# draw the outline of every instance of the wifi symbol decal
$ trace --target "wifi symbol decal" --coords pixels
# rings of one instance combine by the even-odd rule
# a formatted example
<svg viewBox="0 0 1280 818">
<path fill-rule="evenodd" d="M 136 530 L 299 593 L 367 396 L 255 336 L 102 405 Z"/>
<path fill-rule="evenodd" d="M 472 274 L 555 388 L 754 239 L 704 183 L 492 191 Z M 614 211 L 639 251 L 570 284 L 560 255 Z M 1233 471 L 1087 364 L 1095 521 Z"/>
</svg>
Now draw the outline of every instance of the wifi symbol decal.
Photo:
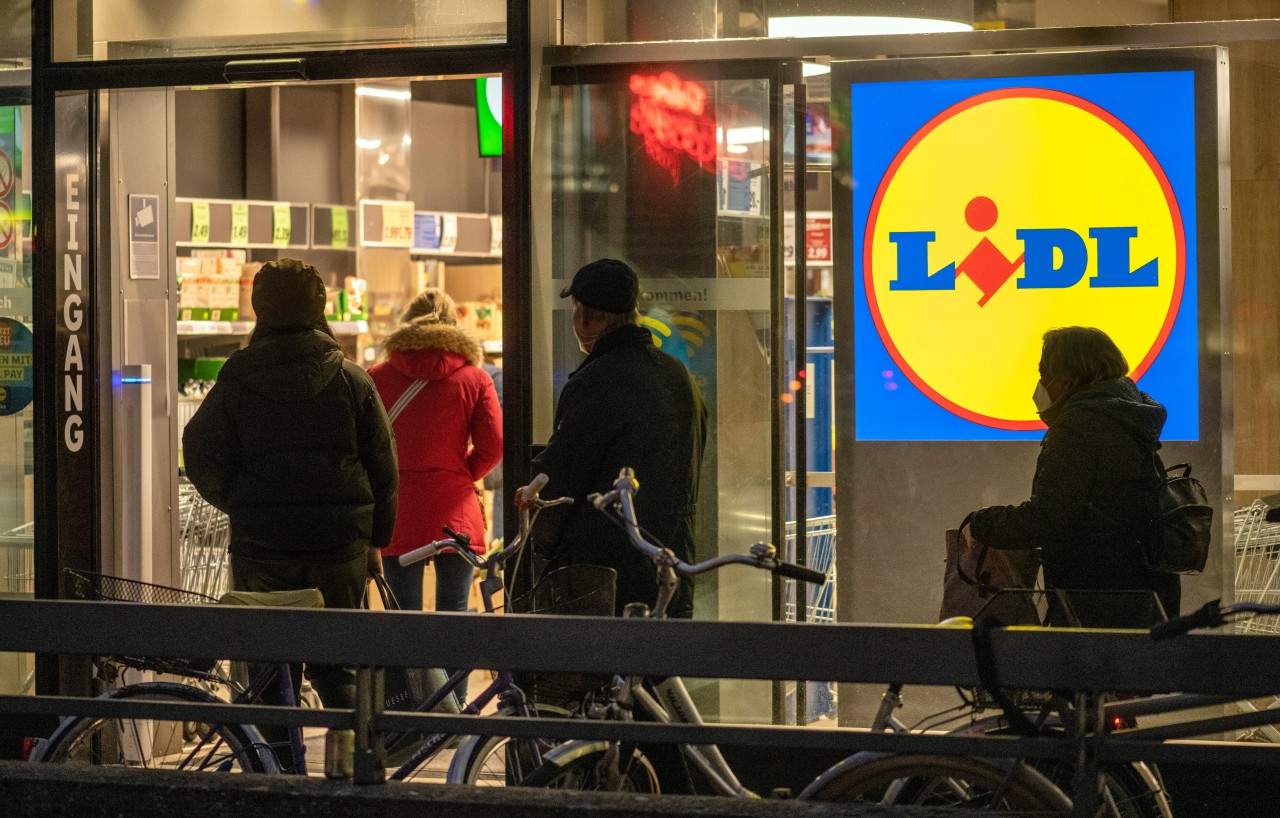
<svg viewBox="0 0 1280 818">
<path fill-rule="evenodd" d="M 693 315 L 685 314 L 672 314 L 660 309 L 654 309 L 639 319 L 639 324 L 648 328 L 653 335 L 656 346 L 687 364 L 690 358 L 695 356 L 711 332 L 710 327 Z"/>
</svg>

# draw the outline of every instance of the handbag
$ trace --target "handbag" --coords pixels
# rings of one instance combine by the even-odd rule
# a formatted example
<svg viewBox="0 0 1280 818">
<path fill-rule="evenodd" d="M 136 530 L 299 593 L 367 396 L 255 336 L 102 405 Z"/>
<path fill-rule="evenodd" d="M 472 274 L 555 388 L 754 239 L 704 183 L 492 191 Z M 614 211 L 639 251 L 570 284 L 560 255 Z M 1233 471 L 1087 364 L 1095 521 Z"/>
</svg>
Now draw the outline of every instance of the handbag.
<svg viewBox="0 0 1280 818">
<path fill-rule="evenodd" d="M 1153 452 L 1155 466 L 1160 479 L 1157 512 L 1147 536 L 1140 540 L 1143 563 L 1148 570 L 1159 573 L 1174 574 L 1198 574 L 1206 566 L 1213 525 L 1213 509 L 1208 503 L 1206 492 L 1198 480 L 1191 476 L 1191 465 L 1179 464 L 1164 469 L 1158 455 Z"/>
<path fill-rule="evenodd" d="M 447 684 L 448 674 L 441 668 L 397 667 L 386 667 L 384 671 L 384 710 L 412 711 Z M 400 607 L 385 578 L 381 575 L 374 575 L 372 579 L 382 601 L 384 610 L 401 611 Z M 462 712 L 456 697 L 451 692 L 430 712 L 456 715 Z"/>
<path fill-rule="evenodd" d="M 1004 625 L 1039 625 L 1040 621 L 1033 595 L 1024 592 L 1035 588 L 1040 563 L 1031 549 L 992 549 L 985 544 L 980 544 L 976 556 L 964 546 L 959 529 L 947 529 L 946 534 L 946 560 L 940 620 L 961 616 L 972 617 L 993 617 Z"/>
</svg>

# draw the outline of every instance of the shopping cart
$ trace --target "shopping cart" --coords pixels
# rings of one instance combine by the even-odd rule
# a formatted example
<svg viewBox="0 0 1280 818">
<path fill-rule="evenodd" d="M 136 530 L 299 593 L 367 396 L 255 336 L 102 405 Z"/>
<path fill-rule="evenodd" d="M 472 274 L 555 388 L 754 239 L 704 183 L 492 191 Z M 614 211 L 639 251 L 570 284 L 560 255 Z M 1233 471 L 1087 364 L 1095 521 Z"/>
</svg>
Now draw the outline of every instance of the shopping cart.
<svg viewBox="0 0 1280 818">
<path fill-rule="evenodd" d="M 189 482 L 184 479 L 179 482 L 179 556 L 180 574 L 179 583 L 183 589 L 215 598 L 220 596 L 226 591 L 228 583 L 228 548 L 230 537 L 229 522 L 225 514 L 212 506 L 200 496 Z"/>
<path fill-rule="evenodd" d="M 1234 512 L 1235 596 L 1236 602 L 1280 603 L 1280 523 L 1267 521 L 1268 504 L 1260 499 L 1249 506 Z M 1280 634 L 1280 616 L 1268 615 L 1242 619 L 1234 623 L 1238 633 Z M 1274 726 L 1267 725 L 1250 730 L 1238 737 L 1243 740 L 1280 742 L 1280 731 Z M 1241 703 L 1241 707 L 1247 710 L 1280 709 L 1280 696 L 1270 699 Z"/>
<path fill-rule="evenodd" d="M 822 586 L 808 584 L 806 622 L 827 624 L 835 621 L 836 564 L 835 559 L 836 519 L 834 515 L 809 518 L 806 522 L 806 566 L 825 573 L 827 580 Z M 837 710 L 836 686 L 832 682 L 809 681 L 806 690 L 806 724 L 822 718 L 834 718 Z M 794 623 L 797 618 L 796 605 L 797 581 L 785 580 L 785 619 Z M 796 521 L 787 521 L 785 530 L 784 561 L 796 563 Z"/>
<path fill-rule="evenodd" d="M 28 523 L 0 534 L 0 595 L 32 598 L 34 591 L 34 523 Z"/>
<path fill-rule="evenodd" d="M 0 534 L 0 598 L 21 599 L 32 599 L 34 595 L 34 523 L 28 523 Z M 29 694 L 34 690 L 34 662 L 32 654 L 0 653 L 0 694 Z"/>
<path fill-rule="evenodd" d="M 836 530 L 836 519 L 834 515 L 809 518 L 806 523 L 807 567 L 826 573 L 827 581 L 822 586 L 808 585 L 807 621 L 813 623 L 831 623 L 835 621 L 835 592 L 836 570 L 834 557 Z M 787 521 L 785 530 L 784 561 L 796 562 L 796 521 Z M 796 591 L 797 583 L 793 580 L 786 580 L 786 621 L 796 621 Z"/>
</svg>

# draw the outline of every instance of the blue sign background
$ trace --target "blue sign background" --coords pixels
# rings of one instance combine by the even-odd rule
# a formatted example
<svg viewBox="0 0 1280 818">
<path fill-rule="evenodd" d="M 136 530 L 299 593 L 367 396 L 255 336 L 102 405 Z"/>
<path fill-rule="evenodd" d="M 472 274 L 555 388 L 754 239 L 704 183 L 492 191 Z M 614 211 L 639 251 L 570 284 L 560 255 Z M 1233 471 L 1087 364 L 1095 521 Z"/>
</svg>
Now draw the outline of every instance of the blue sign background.
<svg viewBox="0 0 1280 818">
<path fill-rule="evenodd" d="M 883 176 L 903 145 L 927 122 L 947 108 L 974 95 L 1002 88 L 1033 87 L 1062 91 L 1089 100 L 1124 121 L 1149 148 L 1166 173 L 1180 208 L 1186 240 L 1186 277 L 1177 318 L 1164 347 L 1137 385 L 1167 407 L 1169 414 L 1162 438 L 1166 440 L 1199 440 L 1196 184 L 1193 71 L 1172 71 L 895 82 L 857 83 L 851 84 L 850 126 L 852 177 L 856 438 L 860 440 L 1039 440 L 1043 431 L 1020 432 L 995 429 L 958 417 L 930 400 L 902 373 L 881 340 L 871 316 L 863 283 L 862 251 L 869 208 Z M 1036 383 L 1037 372 L 1026 373 L 1028 403 Z M 969 162 L 998 161 L 998 157 L 966 157 Z M 1037 339 L 1010 339 L 1011 343 L 1040 343 Z"/>
</svg>

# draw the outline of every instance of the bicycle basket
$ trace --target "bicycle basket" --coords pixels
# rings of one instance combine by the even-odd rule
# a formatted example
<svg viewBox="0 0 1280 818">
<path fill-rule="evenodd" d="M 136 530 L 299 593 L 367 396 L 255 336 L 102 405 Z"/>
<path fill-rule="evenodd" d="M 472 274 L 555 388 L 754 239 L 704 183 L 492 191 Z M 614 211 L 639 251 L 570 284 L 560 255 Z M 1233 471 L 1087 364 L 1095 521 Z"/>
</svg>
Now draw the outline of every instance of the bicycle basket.
<svg viewBox="0 0 1280 818">
<path fill-rule="evenodd" d="M 67 580 L 68 598 L 93 601 L 113 601 L 152 604 L 217 604 L 216 598 L 199 593 L 172 587 L 93 572 L 63 569 Z M 172 674 L 201 676 L 210 672 L 218 664 L 217 659 L 140 657 L 116 656 L 116 661 L 134 668 Z"/>
<path fill-rule="evenodd" d="M 217 599 L 197 592 L 104 574 L 65 569 L 70 598 L 85 600 L 114 601 L 154 604 L 215 604 Z"/>
<path fill-rule="evenodd" d="M 530 592 L 509 602 L 506 607 L 508 612 L 573 616 L 614 616 L 617 572 L 607 567 L 588 565 L 571 565 L 548 572 L 538 581 Z M 613 676 L 587 673 L 538 673 L 519 675 L 517 683 L 530 699 L 537 704 L 547 704 L 573 711 L 590 694 L 611 684 Z"/>
</svg>

